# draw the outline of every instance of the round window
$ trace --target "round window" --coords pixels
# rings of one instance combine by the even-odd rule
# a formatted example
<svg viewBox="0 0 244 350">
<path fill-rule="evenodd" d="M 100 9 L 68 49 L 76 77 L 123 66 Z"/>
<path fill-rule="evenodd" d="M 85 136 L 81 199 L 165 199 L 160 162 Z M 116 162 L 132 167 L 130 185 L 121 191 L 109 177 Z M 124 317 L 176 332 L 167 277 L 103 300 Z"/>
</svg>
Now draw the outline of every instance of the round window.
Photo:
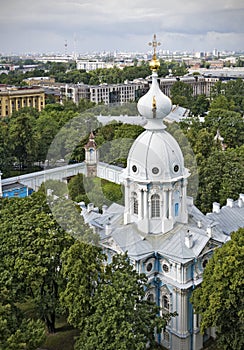
<svg viewBox="0 0 244 350">
<path fill-rule="evenodd" d="M 174 167 L 174 171 L 176 174 L 179 170 L 179 165 L 175 165 Z"/>
<path fill-rule="evenodd" d="M 163 267 L 163 271 L 167 273 L 168 271 L 169 273 L 169 266 L 167 264 L 163 264 L 162 269 Z"/>
<path fill-rule="evenodd" d="M 159 168 L 155 167 L 152 168 L 152 173 L 156 175 L 157 174 L 159 173 Z"/>
<path fill-rule="evenodd" d="M 132 171 L 135 172 L 137 172 L 137 168 L 136 165 L 133 165 L 132 167 Z"/>
<path fill-rule="evenodd" d="M 147 272 L 150 272 L 152 270 L 153 266 L 151 262 L 147 264 L 146 268 Z"/>
</svg>

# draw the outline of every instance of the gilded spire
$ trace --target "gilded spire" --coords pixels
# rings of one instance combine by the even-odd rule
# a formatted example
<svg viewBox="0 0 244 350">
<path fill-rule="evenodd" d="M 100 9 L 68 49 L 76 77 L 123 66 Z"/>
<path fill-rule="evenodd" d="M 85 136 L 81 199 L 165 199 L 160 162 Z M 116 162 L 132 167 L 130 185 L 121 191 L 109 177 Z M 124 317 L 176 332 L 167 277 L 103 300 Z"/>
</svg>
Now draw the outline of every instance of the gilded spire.
<svg viewBox="0 0 244 350">
<path fill-rule="evenodd" d="M 157 60 L 156 52 L 156 48 L 162 44 L 156 40 L 156 34 L 154 34 L 153 41 L 151 42 L 149 42 L 149 46 L 152 46 L 153 48 L 154 54 L 153 52 L 153 57 L 149 64 L 150 65 L 150 69 L 154 72 L 155 72 L 159 69 L 160 65 L 160 63 L 158 59 Z"/>
</svg>

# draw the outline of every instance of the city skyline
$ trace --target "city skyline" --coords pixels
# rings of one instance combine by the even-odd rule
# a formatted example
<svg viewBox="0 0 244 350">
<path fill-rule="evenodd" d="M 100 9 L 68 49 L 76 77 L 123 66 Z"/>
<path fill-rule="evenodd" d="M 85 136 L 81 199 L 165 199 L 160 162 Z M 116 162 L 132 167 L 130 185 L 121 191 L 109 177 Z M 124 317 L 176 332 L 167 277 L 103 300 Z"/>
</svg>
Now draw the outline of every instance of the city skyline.
<svg viewBox="0 0 244 350">
<path fill-rule="evenodd" d="M 179 0 L 172 0 L 168 2 L 157 0 L 146 1 L 142 0 L 135 0 L 131 2 L 126 0 L 122 2 L 113 0 L 100 1 L 80 0 L 44 0 L 40 2 L 29 0 L 12 0 L 1 5 L 0 20 L 0 53 L 5 54 L 16 53 L 39 52 L 80 53 L 98 51 L 113 51 L 117 50 L 145 52 L 151 48 L 147 44 L 152 38 L 152 34 L 156 32 L 158 40 L 162 43 L 160 49 L 173 51 L 182 50 L 194 52 L 199 51 L 210 51 L 214 49 L 232 51 L 243 51 L 244 28 L 243 24 L 244 16 L 244 4 L 239 0 L 218 0 L 214 2 L 207 0 L 203 2 L 190 0 L 183 2 Z"/>
</svg>

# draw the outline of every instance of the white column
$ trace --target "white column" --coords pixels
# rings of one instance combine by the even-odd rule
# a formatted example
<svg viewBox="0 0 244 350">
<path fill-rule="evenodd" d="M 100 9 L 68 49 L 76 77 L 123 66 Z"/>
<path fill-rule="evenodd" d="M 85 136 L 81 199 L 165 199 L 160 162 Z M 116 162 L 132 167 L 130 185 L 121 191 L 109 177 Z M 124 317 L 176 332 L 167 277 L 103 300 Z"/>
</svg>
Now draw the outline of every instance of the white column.
<svg viewBox="0 0 244 350">
<path fill-rule="evenodd" d="M 167 204 L 168 206 L 167 201 L 167 192 L 165 188 L 163 191 L 163 218 L 166 219 L 167 217 Z"/>
<path fill-rule="evenodd" d="M 169 192 L 169 199 L 168 203 L 169 207 L 169 219 L 172 219 L 172 215 L 173 217 L 172 212 L 172 189 L 170 189 Z"/>
<path fill-rule="evenodd" d="M 125 189 L 125 203 L 124 220 L 124 224 L 126 224 L 130 222 L 130 202 L 129 189 L 129 185 L 128 180 L 127 180 L 124 187 Z"/>
<path fill-rule="evenodd" d="M 187 208 L 187 183 L 188 183 L 187 179 L 184 179 L 183 182 L 182 187 L 182 191 L 181 208 L 181 219 L 183 223 L 187 223 L 188 219 Z"/>
<path fill-rule="evenodd" d="M 144 199 L 143 197 L 144 203 L 144 218 L 147 219 L 148 219 L 148 192 L 146 187 L 143 191 L 144 191 L 144 196 L 143 194 Z"/>
<path fill-rule="evenodd" d="M 140 221 L 143 217 L 143 190 L 141 189 L 139 189 L 139 194 L 138 198 L 139 196 L 138 211 L 138 218 Z"/>
</svg>

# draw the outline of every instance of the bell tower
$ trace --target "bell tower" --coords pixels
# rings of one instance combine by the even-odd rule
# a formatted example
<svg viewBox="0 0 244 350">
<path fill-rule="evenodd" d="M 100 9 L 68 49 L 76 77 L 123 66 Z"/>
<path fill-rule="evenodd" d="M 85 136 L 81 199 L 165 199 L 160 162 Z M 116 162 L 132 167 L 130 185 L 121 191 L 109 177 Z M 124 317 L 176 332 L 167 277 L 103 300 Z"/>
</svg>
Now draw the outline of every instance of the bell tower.
<svg viewBox="0 0 244 350">
<path fill-rule="evenodd" d="M 158 76 L 157 72 L 160 66 L 160 63 L 156 55 L 156 48 L 158 45 L 155 34 L 154 39 L 151 44 L 154 49 L 153 57 L 150 63 L 150 67 L 152 71 L 152 83 L 149 90 L 138 102 L 137 108 L 140 114 L 148 120 L 144 128 L 146 129 L 134 142 L 130 150 L 127 161 L 127 167 L 125 171 L 124 183 L 125 187 L 125 202 L 124 223 L 127 224 L 135 222 L 139 230 L 146 234 L 158 234 L 165 233 L 171 230 L 177 222 L 186 223 L 188 219 L 186 197 L 187 179 L 190 175 L 188 171 L 184 166 L 184 159 L 180 148 L 177 142 L 166 130 L 163 120 L 171 111 L 172 106 L 171 101 L 160 89 L 157 80 Z"/>
<path fill-rule="evenodd" d="M 86 171 L 86 175 L 89 176 L 96 176 L 97 174 L 98 153 L 97 147 L 95 141 L 95 137 L 92 131 L 89 136 L 89 140 L 87 144 L 84 146 L 85 150 L 85 155 Z"/>
</svg>

